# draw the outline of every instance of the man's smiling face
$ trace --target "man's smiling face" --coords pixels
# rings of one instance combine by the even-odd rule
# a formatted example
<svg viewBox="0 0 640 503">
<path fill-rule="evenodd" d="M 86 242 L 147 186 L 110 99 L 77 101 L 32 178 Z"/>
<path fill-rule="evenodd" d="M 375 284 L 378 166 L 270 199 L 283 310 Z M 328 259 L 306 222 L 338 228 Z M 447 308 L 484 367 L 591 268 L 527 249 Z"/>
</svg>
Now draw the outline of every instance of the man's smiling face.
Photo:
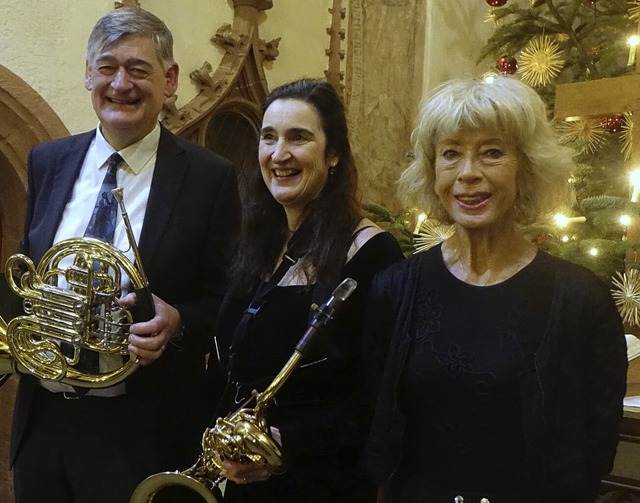
<svg viewBox="0 0 640 503">
<path fill-rule="evenodd" d="M 92 61 L 86 62 L 85 86 L 91 93 L 93 107 L 100 121 L 102 133 L 112 146 L 119 150 L 140 140 L 155 128 L 165 98 L 174 94 L 177 87 L 178 68 L 175 64 L 166 69 L 158 57 L 151 38 L 138 36 L 125 36 L 95 55 Z"/>
</svg>

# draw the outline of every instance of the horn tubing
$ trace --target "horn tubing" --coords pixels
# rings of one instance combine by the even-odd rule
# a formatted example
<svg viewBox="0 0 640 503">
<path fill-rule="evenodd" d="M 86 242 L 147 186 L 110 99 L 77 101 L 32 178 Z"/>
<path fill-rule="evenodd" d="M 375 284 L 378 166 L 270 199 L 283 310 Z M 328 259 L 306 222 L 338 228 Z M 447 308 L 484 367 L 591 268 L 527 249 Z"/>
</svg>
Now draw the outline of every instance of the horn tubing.
<svg viewBox="0 0 640 503">
<path fill-rule="evenodd" d="M 127 273 L 134 288 L 142 288 L 144 279 L 140 272 L 121 250 L 108 243 L 92 238 L 83 237 L 64 240 L 52 245 L 44 254 L 36 268 L 27 256 L 20 254 L 11 255 L 5 266 L 6 277 L 9 287 L 17 294 L 34 305 L 34 315 L 17 317 L 7 322 L 0 317 L 0 385 L 5 378 L 2 374 L 56 375 L 56 368 L 52 367 L 50 360 L 37 358 L 37 354 L 40 349 L 37 345 L 29 342 L 29 337 L 41 341 L 50 340 L 67 341 L 75 345 L 73 333 L 65 329 L 58 330 L 58 326 L 64 326 L 67 321 L 82 317 L 90 318 L 93 313 L 75 312 L 76 304 L 82 304 L 81 299 L 87 298 L 88 293 L 78 293 L 71 290 L 58 289 L 47 282 L 49 276 L 64 274 L 68 269 L 57 269 L 61 257 L 83 254 L 117 268 L 117 274 Z M 138 365 L 130 358 L 118 368 L 106 373 L 94 374 L 67 366 L 65 375 L 54 379 L 69 385 L 85 388 L 102 388 L 112 386 L 124 380 L 136 370 Z M 53 324 L 47 325 L 47 319 L 37 317 L 41 306 L 48 308 L 54 313 Z M 18 283 L 11 272 L 14 265 L 25 265 L 27 270 Z M 77 351 L 89 346 L 87 341 L 84 346 L 76 346 Z M 22 344 L 26 342 L 31 345 L 26 349 L 22 349 Z"/>
<path fill-rule="evenodd" d="M 149 282 L 142 266 L 142 262 L 138 248 L 125 204 L 124 205 L 123 189 L 119 187 L 112 190 L 111 192 L 118 201 L 128 240 L 132 250 L 143 285 L 144 286 L 149 286 Z"/>
<path fill-rule="evenodd" d="M 123 192 L 123 188 L 119 187 L 111 191 L 116 200 L 118 201 L 128 240 L 135 259 L 135 264 L 138 269 L 142 284 L 140 288 L 134 290 L 136 294 L 136 304 L 131 309 L 135 321 L 147 321 L 153 318 L 156 313 L 152 293 L 149 287 L 149 282 L 143 267 L 142 261 L 133 230 L 124 201 Z"/>
</svg>

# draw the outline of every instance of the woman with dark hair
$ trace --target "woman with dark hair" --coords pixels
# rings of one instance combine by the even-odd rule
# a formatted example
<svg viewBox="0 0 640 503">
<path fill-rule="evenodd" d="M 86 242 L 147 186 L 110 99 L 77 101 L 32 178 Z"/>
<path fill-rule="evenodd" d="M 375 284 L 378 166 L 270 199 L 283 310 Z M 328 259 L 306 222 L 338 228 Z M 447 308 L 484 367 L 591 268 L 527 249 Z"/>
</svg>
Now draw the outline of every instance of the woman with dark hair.
<svg viewBox="0 0 640 503">
<path fill-rule="evenodd" d="M 309 324 L 313 304 L 320 305 L 346 276 L 359 282 L 355 293 L 348 299 L 333 326 L 278 393 L 267 415 L 273 438 L 282 446 L 287 468 L 283 474 L 273 475 L 265 465 L 226 461 L 224 502 L 375 502 L 375 488 L 365 482 L 357 464 L 365 434 L 361 334 L 364 299 L 373 274 L 403 257 L 395 239 L 362 216 L 356 197 L 357 178 L 350 147 L 343 104 L 331 85 L 322 80 L 304 80 L 288 83 L 274 90 L 266 99 L 259 143 L 259 169 L 249 174 L 244 186 L 242 223 L 229 290 L 222 306 L 216 334 L 216 346 L 219 351 L 219 369 L 226 382 L 221 415 L 234 410 L 250 396 L 253 389 L 263 391 L 286 363 Z"/>
<path fill-rule="evenodd" d="M 492 81 L 458 80 L 447 82 L 433 92 L 422 108 L 413 137 L 415 159 L 400 178 L 403 195 L 441 222 L 454 225 L 455 233 L 441 244 L 377 275 L 370 290 L 367 338 L 373 379 L 371 385 L 379 394 L 366 455 L 368 468 L 385 491 L 385 503 L 451 503 L 455 501 L 503 503 L 593 503 L 602 477 L 612 469 L 622 411 L 627 362 L 623 326 L 607 286 L 588 270 L 545 253 L 524 237 L 521 225 L 553 213 L 559 206 L 571 203 L 569 178 L 574 166 L 571 150 L 559 144 L 541 99 L 533 89 L 514 78 L 497 77 Z"/>
</svg>

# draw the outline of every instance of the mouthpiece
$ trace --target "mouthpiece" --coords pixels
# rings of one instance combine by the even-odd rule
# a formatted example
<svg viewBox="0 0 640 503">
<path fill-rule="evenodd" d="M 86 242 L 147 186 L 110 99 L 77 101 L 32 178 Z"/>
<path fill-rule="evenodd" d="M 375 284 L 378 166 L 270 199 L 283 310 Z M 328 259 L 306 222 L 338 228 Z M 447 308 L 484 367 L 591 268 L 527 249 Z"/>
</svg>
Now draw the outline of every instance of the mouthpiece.
<svg viewBox="0 0 640 503">
<path fill-rule="evenodd" d="M 357 286 L 357 282 L 351 278 L 346 278 L 337 286 L 333 292 L 332 296 L 341 301 L 344 301 L 353 293 Z"/>
<path fill-rule="evenodd" d="M 328 300 L 321 306 L 317 310 L 313 318 L 314 322 L 322 321 L 325 324 L 332 319 L 337 309 L 339 309 L 349 296 L 353 293 L 357 286 L 357 282 L 351 278 L 345 278 L 334 290 Z"/>
<path fill-rule="evenodd" d="M 123 200 L 123 188 L 119 187 L 111 190 L 111 192 L 120 204 L 122 204 Z"/>
</svg>

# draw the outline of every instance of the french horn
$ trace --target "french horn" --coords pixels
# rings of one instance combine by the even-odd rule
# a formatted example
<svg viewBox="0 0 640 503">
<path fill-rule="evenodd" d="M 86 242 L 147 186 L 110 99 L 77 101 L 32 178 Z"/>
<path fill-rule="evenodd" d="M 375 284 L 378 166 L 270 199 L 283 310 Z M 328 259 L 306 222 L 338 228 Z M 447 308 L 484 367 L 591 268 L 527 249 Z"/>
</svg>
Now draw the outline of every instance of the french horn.
<svg viewBox="0 0 640 503">
<path fill-rule="evenodd" d="M 30 374 L 41 379 L 60 382 L 81 388 L 103 388 L 119 383 L 131 374 L 138 366 L 127 350 L 130 323 L 153 318 L 152 299 L 122 195 L 122 188 L 112 191 L 119 203 L 129 243 L 135 256 L 135 264 L 120 250 L 108 243 L 89 237 L 73 238 L 58 242 L 46 251 L 37 266 L 24 254 L 15 254 L 9 258 L 5 267 L 6 279 L 11 290 L 23 299 L 22 303 L 24 315 L 16 317 L 7 322 L 0 317 L 0 384 L 13 373 Z M 84 351 L 92 351 L 104 355 L 114 355 L 122 363 L 107 371 L 83 369 L 80 360 Z M 138 313 L 119 305 L 117 301 L 122 295 L 122 285 L 127 276 L 137 296 L 137 305 L 142 305 L 145 312 Z"/>
<path fill-rule="evenodd" d="M 273 473 L 277 473 L 283 464 L 283 456 L 279 444 L 272 438 L 267 420 L 267 409 L 277 393 L 298 366 L 301 360 L 307 353 L 313 339 L 327 327 L 343 304 L 356 288 L 357 282 L 350 278 L 346 278 L 335 289 L 329 299 L 316 310 L 305 333 L 296 345 L 294 352 L 285 365 L 265 390 L 261 393 L 254 390 L 251 397 L 235 412 L 223 418 L 218 418 L 213 427 L 205 429 L 202 439 L 200 456 L 193 466 L 182 472 L 173 471 L 154 474 L 142 481 L 136 488 L 130 499 L 130 503 L 153 503 L 156 496 L 161 495 L 163 489 L 178 486 L 200 496 L 205 503 L 218 503 L 218 499 L 214 493 L 225 478 L 221 476 L 224 460 L 248 461 L 260 464 L 266 467 Z M 248 405 L 255 400 L 254 408 Z"/>
</svg>

